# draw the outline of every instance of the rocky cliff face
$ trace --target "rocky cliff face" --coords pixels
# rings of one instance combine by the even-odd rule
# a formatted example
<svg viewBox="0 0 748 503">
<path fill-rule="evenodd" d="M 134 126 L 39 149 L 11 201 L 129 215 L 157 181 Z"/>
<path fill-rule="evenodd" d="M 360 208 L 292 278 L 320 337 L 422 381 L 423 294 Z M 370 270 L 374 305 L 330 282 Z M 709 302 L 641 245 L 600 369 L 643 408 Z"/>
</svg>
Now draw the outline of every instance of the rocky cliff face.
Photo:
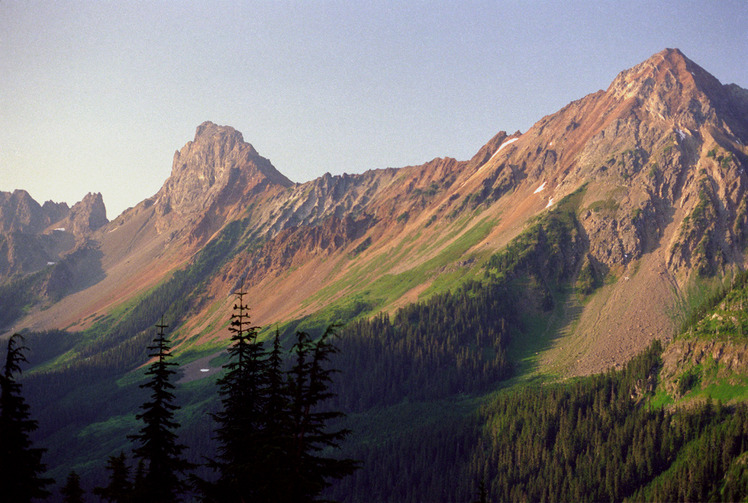
<svg viewBox="0 0 748 503">
<path fill-rule="evenodd" d="M 107 224 L 106 210 L 101 193 L 94 194 L 90 193 L 72 207 L 65 219 L 61 221 L 60 227 L 67 227 L 75 236 L 86 236 L 97 230 Z"/>
<path fill-rule="evenodd" d="M 244 142 L 242 134 L 231 127 L 219 126 L 210 122 L 206 122 L 198 126 L 194 140 L 175 153 L 171 175 L 159 192 L 154 197 L 154 207 L 160 219 L 157 225 L 160 229 L 177 226 L 192 228 L 192 239 L 204 239 L 220 228 L 227 219 L 242 212 L 254 197 L 271 187 L 284 188 L 292 186 L 292 182 L 276 170 L 268 160 L 260 156 L 251 144 Z"/>
<path fill-rule="evenodd" d="M 42 207 L 24 190 L 16 190 L 12 192 L 0 192 L 0 232 L 5 233 L 19 232 L 31 234 L 42 232 L 46 227 L 62 218 L 68 212 L 68 207 L 63 202 L 60 206 L 49 201 Z"/>
<path fill-rule="evenodd" d="M 172 211 L 183 215 L 202 213 L 208 208 L 217 203 L 228 205 L 237 203 L 246 192 L 257 191 L 270 184 L 275 184 L 287 187 L 293 183 L 276 170 L 268 160 L 260 156 L 251 144 L 244 142 L 242 134 L 231 127 L 219 126 L 210 122 L 206 122 L 198 126 L 194 140 L 175 153 L 171 175 L 160 191 L 156 195 L 156 206 L 160 214 L 165 215 Z"/>
<path fill-rule="evenodd" d="M 555 114 L 544 118 L 488 162 L 486 170 L 496 179 L 487 191 L 502 194 L 524 182 L 543 189 L 541 193 L 550 206 L 583 184 L 588 184 L 587 206 L 581 216 L 594 258 L 607 267 L 625 264 L 660 246 L 660 241 L 667 232 L 669 249 L 668 266 L 674 271 L 697 269 L 705 273 L 742 259 L 745 230 L 746 143 L 748 139 L 748 123 L 745 112 L 745 93 L 735 85 L 725 86 L 675 49 L 668 49 L 617 76 L 606 91 L 600 91 L 570 104 Z M 696 211 L 674 236 L 668 225 Z"/>
</svg>

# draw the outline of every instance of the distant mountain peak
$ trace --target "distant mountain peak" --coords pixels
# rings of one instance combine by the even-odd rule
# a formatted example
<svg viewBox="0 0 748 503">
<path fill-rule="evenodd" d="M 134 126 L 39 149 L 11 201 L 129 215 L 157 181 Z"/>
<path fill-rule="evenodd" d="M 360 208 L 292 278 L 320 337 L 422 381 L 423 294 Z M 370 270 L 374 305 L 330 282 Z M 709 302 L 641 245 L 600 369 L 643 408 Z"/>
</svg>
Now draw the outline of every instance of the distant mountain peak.
<svg viewBox="0 0 748 503">
<path fill-rule="evenodd" d="M 705 70 L 689 59 L 678 49 L 666 49 L 655 54 L 643 62 L 621 73 L 613 80 L 607 92 L 615 98 L 621 100 L 635 100 L 652 113 L 664 119 L 674 119 L 673 113 L 679 114 L 678 121 L 690 123 L 689 127 L 696 127 L 714 116 L 714 109 L 719 107 L 725 100 L 725 89 L 719 81 Z"/>
<path fill-rule="evenodd" d="M 81 201 L 77 203 L 70 209 L 66 227 L 68 227 L 76 234 L 84 235 L 98 229 L 108 223 L 106 215 L 106 210 L 101 193 L 88 193 Z"/>
<path fill-rule="evenodd" d="M 194 141 L 189 142 L 180 150 L 175 152 L 171 175 L 157 195 L 160 214 L 166 214 L 175 211 L 181 214 L 198 214 L 203 212 L 222 197 L 227 198 L 226 203 L 235 202 L 239 191 L 248 191 L 269 185 L 291 186 L 292 182 L 274 168 L 269 160 L 259 155 L 252 145 L 244 141 L 242 133 L 229 126 L 221 126 L 207 120 L 197 127 Z"/>
<path fill-rule="evenodd" d="M 218 142 L 230 148 L 238 144 L 243 146 L 256 155 L 258 155 L 256 151 L 252 145 L 245 142 L 242 133 L 230 126 L 218 125 L 210 121 L 205 121 L 197 127 L 194 140 L 194 143 L 211 143 Z"/>
</svg>

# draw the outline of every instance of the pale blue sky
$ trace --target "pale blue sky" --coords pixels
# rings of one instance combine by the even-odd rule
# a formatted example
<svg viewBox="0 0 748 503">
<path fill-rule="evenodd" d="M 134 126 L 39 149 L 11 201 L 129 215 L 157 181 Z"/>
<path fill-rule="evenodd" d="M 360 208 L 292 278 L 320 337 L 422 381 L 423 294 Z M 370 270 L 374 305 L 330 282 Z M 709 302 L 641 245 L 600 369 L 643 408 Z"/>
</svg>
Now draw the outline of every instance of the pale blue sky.
<svg viewBox="0 0 748 503">
<path fill-rule="evenodd" d="M 584 95 L 606 88 L 615 75 L 665 48 L 677 47 L 722 82 L 748 86 L 748 1 L 520 1 L 394 2 L 356 1 L 134 2 L 0 0 L 0 190 L 27 189 L 40 203 L 49 199 L 74 203 L 90 191 L 103 193 L 110 218 L 156 192 L 170 173 L 173 153 L 194 137 L 195 127 L 205 120 L 233 126 L 286 176 L 301 183 L 326 173 L 360 173 L 368 169 L 419 164 L 440 156 L 468 159 L 499 130 L 527 130 L 534 122 Z"/>
</svg>

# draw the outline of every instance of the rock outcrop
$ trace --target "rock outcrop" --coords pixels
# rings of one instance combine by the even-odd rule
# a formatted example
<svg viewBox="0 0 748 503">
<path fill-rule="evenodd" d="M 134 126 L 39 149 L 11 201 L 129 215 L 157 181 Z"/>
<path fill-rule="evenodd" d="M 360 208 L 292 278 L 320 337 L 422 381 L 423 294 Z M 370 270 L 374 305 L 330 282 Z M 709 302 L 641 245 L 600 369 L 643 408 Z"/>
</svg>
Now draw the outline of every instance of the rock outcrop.
<svg viewBox="0 0 748 503">
<path fill-rule="evenodd" d="M 84 242 L 98 229 L 107 223 L 106 211 L 101 194 L 89 194 L 71 208 L 65 203 L 55 203 L 49 200 L 40 206 L 26 191 L 17 190 L 12 193 L 0 191 L 0 283 L 12 276 L 21 276 L 55 264 L 75 248 L 77 244 Z"/>
<path fill-rule="evenodd" d="M 251 144 L 244 142 L 242 134 L 231 127 L 217 125 L 211 122 L 205 122 L 198 127 L 193 141 L 189 142 L 180 150 L 175 152 L 171 176 L 153 198 L 155 210 L 159 218 L 157 225 L 160 231 L 174 227 L 189 228 L 193 240 L 202 241 L 222 226 L 227 219 L 244 211 L 254 197 L 271 187 L 286 188 L 294 184 L 275 169 L 267 159 L 260 156 Z"/>
</svg>

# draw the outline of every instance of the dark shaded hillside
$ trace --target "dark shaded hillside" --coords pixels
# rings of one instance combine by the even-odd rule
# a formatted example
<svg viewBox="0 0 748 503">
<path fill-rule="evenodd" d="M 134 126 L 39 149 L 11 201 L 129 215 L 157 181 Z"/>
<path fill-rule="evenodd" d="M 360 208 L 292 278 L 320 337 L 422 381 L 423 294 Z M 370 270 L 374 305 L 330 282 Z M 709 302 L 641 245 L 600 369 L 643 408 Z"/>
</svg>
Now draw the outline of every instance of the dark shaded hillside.
<svg viewBox="0 0 748 503">
<path fill-rule="evenodd" d="M 469 413 L 458 402 L 442 401 L 412 406 L 417 416 L 409 419 L 394 407 L 395 418 L 390 424 L 400 424 L 401 430 L 387 434 L 378 442 L 366 441 L 352 442 L 345 454 L 363 459 L 365 469 L 342 482 L 329 494 L 346 502 L 383 501 L 472 501 L 483 482 L 490 501 L 620 501 L 630 497 L 633 501 L 738 501 L 748 496 L 748 474 L 742 464 L 748 450 L 748 409 L 744 403 L 728 407 L 708 402 L 696 408 L 671 411 L 647 407 L 659 367 L 661 346 L 656 345 L 629 363 L 625 370 L 583 378 L 573 383 L 514 387 L 499 392 Z M 388 423 L 380 412 L 367 422 L 355 417 L 354 424 L 377 431 Z"/>
<path fill-rule="evenodd" d="M 511 336 L 522 333 L 517 300 L 524 297 L 550 298 L 572 277 L 578 258 L 563 262 L 547 260 L 574 229 L 575 221 L 563 203 L 528 229 L 527 235 L 536 236 L 540 232 L 544 236 L 531 247 L 535 262 L 508 261 L 504 266 L 494 264 L 484 281 L 469 282 L 454 290 L 399 310 L 391 320 L 385 315 L 351 324 L 340 333 L 341 355 L 334 363 L 341 373 L 333 390 L 339 395 L 332 404 L 348 412 L 366 412 L 407 402 L 442 400 L 457 395 L 486 393 L 511 374 L 512 365 L 506 353 Z M 39 441 L 50 445 L 48 464 L 59 480 L 72 465 L 88 480 L 101 480 L 103 464 L 89 464 L 127 446 L 117 441 L 100 442 L 130 428 L 138 394 L 135 387 L 141 378 L 137 367 L 146 363 L 145 353 L 151 326 L 165 312 L 167 321 L 179 320 L 200 297 L 204 273 L 220 266 L 230 250 L 243 240 L 244 227 L 239 222 L 230 226 L 195 258 L 195 262 L 147 295 L 116 319 L 103 319 L 86 333 L 51 332 L 29 336 L 32 361 L 39 369 L 25 377 L 25 385 L 40 422 Z M 210 380 L 203 380 L 179 391 L 184 403 L 185 443 L 195 447 L 190 454 L 196 462 L 213 449 L 203 411 L 215 409 L 216 397 Z M 533 309 L 543 310 L 552 307 L 539 302 Z M 290 324 L 285 331 L 289 336 L 296 324 Z"/>
<path fill-rule="evenodd" d="M 383 315 L 349 324 L 341 333 L 334 405 L 351 414 L 345 424 L 356 432 L 342 454 L 364 462 L 364 469 L 333 487 L 329 493 L 345 501 L 393 500 L 402 501 L 444 500 L 467 501 L 483 480 L 494 499 L 618 500 L 636 495 L 659 477 L 683 477 L 673 463 L 690 452 L 690 442 L 724 441 L 733 446 L 718 466 L 703 466 L 709 482 L 691 494 L 742 494 L 737 459 L 744 450 L 742 405 L 670 412 L 645 406 L 655 390 L 661 348 L 656 345 L 621 371 L 586 378 L 566 384 L 500 389 L 514 367 L 505 352 L 511 339 L 529 336 L 519 313 L 549 313 L 562 295 L 584 295 L 589 291 L 582 280 L 590 274 L 593 289 L 601 278 L 590 262 L 575 210 L 578 193 L 537 219 L 504 250 L 487 261 L 484 277 L 397 311 L 392 317 Z M 92 347 L 85 334 L 46 333 L 28 338 L 37 366 L 71 349 L 69 364 L 26 376 L 24 385 L 41 426 L 37 442 L 50 448 L 46 461 L 59 481 L 72 467 L 82 473 L 88 486 L 101 483 L 104 457 L 128 446 L 117 439 L 131 430 L 138 401 L 136 387 L 142 377 L 129 371 L 143 359 L 148 326 L 136 338 L 123 338 L 130 323 L 140 323 L 157 314 L 159 302 L 177 316 L 179 284 L 200 290 L 199 271 L 219 267 L 226 252 L 238 243 L 243 231 L 238 227 L 211 246 L 184 273 L 175 276 L 114 323 L 100 324 L 106 328 Z M 205 416 L 217 404 L 213 379 L 204 379 L 180 388 L 182 436 L 196 462 L 215 448 Z M 712 312 L 704 309 L 698 323 Z"/>
<path fill-rule="evenodd" d="M 518 323 L 508 295 L 509 290 L 497 284 L 485 285 L 470 283 L 453 293 L 437 296 L 427 302 L 415 304 L 399 311 L 392 320 L 386 315 L 380 315 L 371 320 L 355 322 L 343 331 L 340 344 L 341 355 L 337 364 L 342 376 L 336 388 L 338 395 L 334 402 L 348 412 L 361 412 L 376 407 L 395 405 L 405 399 L 414 401 L 435 400 L 462 393 L 477 393 L 487 391 L 511 374 L 511 366 L 506 353 L 509 340 L 511 323 Z"/>
</svg>

